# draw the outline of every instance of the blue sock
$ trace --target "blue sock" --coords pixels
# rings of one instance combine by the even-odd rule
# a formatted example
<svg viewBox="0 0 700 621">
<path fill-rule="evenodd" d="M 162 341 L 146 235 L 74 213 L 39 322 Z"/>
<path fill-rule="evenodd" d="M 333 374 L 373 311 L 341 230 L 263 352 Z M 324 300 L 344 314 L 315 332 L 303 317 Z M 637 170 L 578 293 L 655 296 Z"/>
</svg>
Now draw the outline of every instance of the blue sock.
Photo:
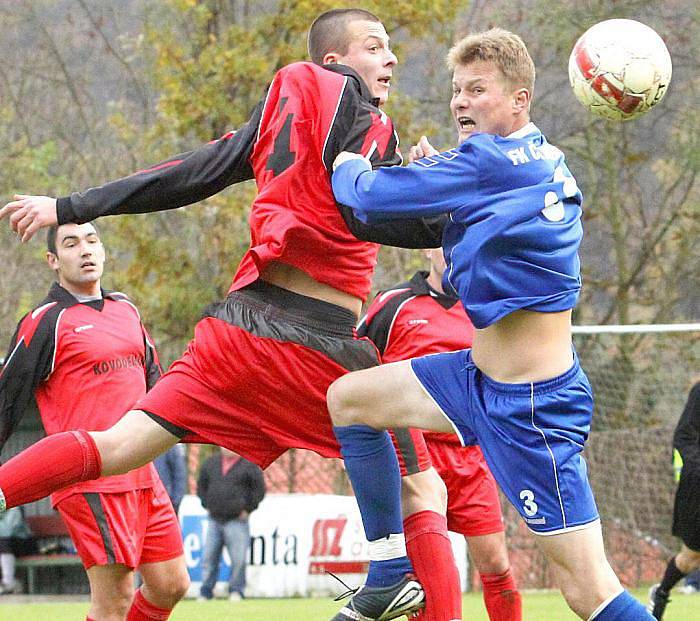
<svg viewBox="0 0 700 621">
<path fill-rule="evenodd" d="M 340 444 L 346 470 L 352 485 L 360 510 L 366 537 L 370 542 L 386 538 L 390 535 L 403 533 L 403 527 L 401 507 L 401 480 L 398 460 L 388 432 L 375 430 L 365 425 L 334 427 L 334 432 Z M 371 561 L 366 584 L 370 586 L 384 586 L 398 582 L 405 573 L 414 571 L 406 555 L 388 560 Z"/>
<path fill-rule="evenodd" d="M 628 591 L 624 591 L 616 597 L 602 610 L 592 617 L 591 621 L 654 621 L 654 618 L 639 601 L 634 598 Z"/>
</svg>

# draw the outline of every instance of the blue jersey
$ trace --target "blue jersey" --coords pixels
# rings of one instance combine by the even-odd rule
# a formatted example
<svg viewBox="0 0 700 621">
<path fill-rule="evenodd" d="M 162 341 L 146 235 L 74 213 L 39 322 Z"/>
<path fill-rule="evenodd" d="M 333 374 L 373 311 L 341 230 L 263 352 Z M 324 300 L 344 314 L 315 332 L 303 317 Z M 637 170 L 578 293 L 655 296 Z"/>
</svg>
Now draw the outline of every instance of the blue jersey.
<svg viewBox="0 0 700 621">
<path fill-rule="evenodd" d="M 450 216 L 442 239 L 447 264 L 442 287 L 458 294 L 475 327 L 484 329 L 509 313 L 522 308 L 543 312 L 563 311 L 575 307 L 581 284 L 578 250 L 582 236 L 581 213 L 582 196 L 560 150 L 549 143 L 534 124 L 530 124 L 506 137 L 475 133 L 458 147 L 433 157 L 426 157 L 405 167 L 394 167 L 371 171 L 367 162 L 360 159 L 347 161 L 337 168 L 331 179 L 337 202 L 350 206 L 362 221 L 374 223 L 410 216 L 426 217 L 446 213 Z"/>
</svg>

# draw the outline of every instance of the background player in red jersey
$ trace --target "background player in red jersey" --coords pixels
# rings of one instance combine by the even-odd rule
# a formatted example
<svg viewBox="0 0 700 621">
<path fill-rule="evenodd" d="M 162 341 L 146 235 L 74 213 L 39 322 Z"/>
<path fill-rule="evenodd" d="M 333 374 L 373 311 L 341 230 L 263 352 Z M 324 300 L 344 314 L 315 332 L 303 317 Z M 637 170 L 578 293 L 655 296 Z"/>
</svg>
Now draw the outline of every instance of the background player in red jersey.
<svg viewBox="0 0 700 621">
<path fill-rule="evenodd" d="M 100 286 L 105 258 L 104 248 L 93 224 L 70 224 L 49 228 L 47 261 L 58 277 L 45 300 L 18 323 L 0 380 L 0 448 L 16 426 L 32 398 L 36 400 L 47 436 L 77 429 L 103 430 L 112 426 L 161 376 L 156 352 L 132 302 L 123 293 L 103 291 Z M 99 621 L 129 621 L 164 620 L 189 586 L 178 520 L 152 463 L 133 471 L 74 484 L 52 495 L 52 502 L 66 524 L 89 577 L 91 600 L 88 619 Z M 135 567 L 142 573 L 143 585 L 134 595 L 133 588 Z"/>
<path fill-rule="evenodd" d="M 398 456 L 405 461 L 415 455 L 414 440 L 417 434 L 424 435 L 433 465 L 447 486 L 447 525 L 449 530 L 463 534 L 467 541 L 471 558 L 480 575 L 486 607 L 491 621 L 520 621 L 522 617 L 522 602 L 511 571 L 505 540 L 504 527 L 497 486 L 477 444 L 462 447 L 456 435 L 407 429 L 393 429 Z M 407 282 L 396 285 L 377 295 L 358 326 L 358 336 L 366 336 L 378 347 L 384 363 L 388 363 L 433 353 L 470 348 L 474 329 L 458 297 L 446 294 L 442 286 L 442 277 L 446 267 L 442 248 L 425 250 L 430 263 L 430 271 L 419 271 Z M 419 521 L 424 516 L 419 512 L 409 516 L 408 521 Z M 405 464 L 406 470 L 412 472 L 411 464 Z"/>
<path fill-rule="evenodd" d="M 387 225 L 366 226 L 334 201 L 329 180 L 334 158 L 343 150 L 361 151 L 377 166 L 399 164 L 398 141 L 391 120 L 377 107 L 387 100 L 395 60 L 384 25 L 371 13 L 356 9 L 327 11 L 312 24 L 308 42 L 313 63 L 296 63 L 280 70 L 247 125 L 201 148 L 125 178 L 63 198 L 18 195 L 0 211 L 25 242 L 41 227 L 58 222 L 85 222 L 104 215 L 166 210 L 199 201 L 238 181 L 255 177 L 259 191 L 250 213 L 251 246 L 242 259 L 226 300 L 210 308 L 181 359 L 175 362 L 156 387 L 113 427 L 105 432 L 62 436 L 34 446 L 0 468 L 0 502 L 12 506 L 33 500 L 73 482 L 118 473 L 148 462 L 179 440 L 221 444 L 264 468 L 290 447 L 310 449 L 328 458 L 341 456 L 324 400 L 329 384 L 348 371 L 378 365 L 377 351 L 369 342 L 353 338 L 363 300 L 369 292 L 379 242 L 410 247 L 434 247 L 440 243 L 442 223 L 408 219 Z M 344 443 L 343 457 L 350 455 L 364 474 L 385 473 L 368 493 L 366 485 L 357 495 L 372 559 L 366 583 L 336 619 L 391 619 L 422 606 L 423 592 L 412 576 L 403 533 L 398 462 L 392 450 L 387 462 L 376 463 L 375 455 L 386 455 L 361 439 L 365 429 L 344 430 L 355 437 Z M 414 564 L 431 602 L 429 621 L 449 621 L 461 617 L 461 593 L 443 518 L 431 521 L 411 536 L 414 548 L 427 551 Z M 421 465 L 426 470 L 406 477 L 407 494 L 415 499 L 414 507 L 442 518 L 444 486 L 426 459 Z M 384 447 L 392 443 L 386 432 L 378 440 Z"/>
</svg>

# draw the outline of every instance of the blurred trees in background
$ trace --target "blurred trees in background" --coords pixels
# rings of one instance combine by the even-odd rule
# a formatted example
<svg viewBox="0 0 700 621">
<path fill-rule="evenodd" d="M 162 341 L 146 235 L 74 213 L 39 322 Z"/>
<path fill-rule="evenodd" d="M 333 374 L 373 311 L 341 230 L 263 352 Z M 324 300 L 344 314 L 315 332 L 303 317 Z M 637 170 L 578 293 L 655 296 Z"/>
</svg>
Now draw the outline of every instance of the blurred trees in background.
<svg viewBox="0 0 700 621">
<path fill-rule="evenodd" d="M 590 0 L 573 5 L 536 0 L 458 3 L 436 0 L 407 3 L 357 2 L 382 17 L 400 59 L 388 112 L 394 117 L 405 148 L 425 132 L 437 146 L 451 147 L 455 135 L 447 109 L 452 86 L 443 60 L 450 43 L 466 32 L 498 25 L 522 35 L 539 69 L 532 116 L 552 142 L 562 147 L 585 195 L 584 288 L 577 323 L 698 320 L 700 281 L 698 266 L 700 135 L 697 59 L 700 49 L 700 7 L 690 0 L 666 2 Z M 326 1 L 147 0 L 0 0 L 0 16 L 5 24 L 0 44 L 0 195 L 3 204 L 16 191 L 59 195 L 125 174 L 212 139 L 244 122 L 277 68 L 306 56 L 306 31 L 317 13 L 340 4 Z M 256 187 L 249 183 L 227 190 L 196 206 L 157 214 L 105 219 L 98 223 L 109 252 L 105 285 L 127 291 L 139 305 L 167 363 L 179 355 L 203 306 L 225 294 L 237 262 L 248 245 L 247 214 Z M 666 41 L 674 62 L 674 75 L 668 97 L 646 117 L 630 123 L 610 123 L 590 116 L 574 99 L 568 84 L 567 57 L 577 37 L 593 23 L 611 17 L 633 17 L 655 28 Z M 4 349 L 17 319 L 43 296 L 52 276 L 42 261 L 43 239 L 21 247 L 4 224 L 0 227 L 3 268 L 0 272 L 0 338 Z M 419 254 L 384 248 L 374 284 L 377 289 L 405 277 L 423 263 Z"/>
</svg>

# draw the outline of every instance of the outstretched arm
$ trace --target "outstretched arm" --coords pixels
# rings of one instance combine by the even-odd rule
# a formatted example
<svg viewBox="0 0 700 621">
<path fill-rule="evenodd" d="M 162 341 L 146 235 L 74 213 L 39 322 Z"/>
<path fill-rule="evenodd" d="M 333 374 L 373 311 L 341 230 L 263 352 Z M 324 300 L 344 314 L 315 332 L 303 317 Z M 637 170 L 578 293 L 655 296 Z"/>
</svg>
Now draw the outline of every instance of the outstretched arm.
<svg viewBox="0 0 700 621">
<path fill-rule="evenodd" d="M 346 224 L 353 235 L 360 240 L 378 243 L 385 245 L 406 248 L 433 248 L 441 245 L 443 229 L 446 223 L 447 217 L 443 214 L 429 218 L 401 218 L 393 219 L 389 222 L 382 222 L 369 224 L 359 219 L 352 207 L 338 203 L 339 210 Z M 408 160 L 412 162 L 423 157 L 438 154 L 437 150 L 432 147 L 424 135 L 416 146 L 411 147 Z M 343 159 L 338 157 L 336 165 Z"/>
<path fill-rule="evenodd" d="M 228 134 L 193 151 L 175 156 L 150 168 L 112 182 L 58 199 L 45 196 L 15 195 L 15 199 L 0 209 L 0 219 L 8 217 L 12 229 L 26 242 L 41 228 L 56 224 L 88 222 L 102 216 L 160 211 L 178 208 L 204 199 L 235 183 L 254 178 L 249 160 L 256 138 L 263 105 L 261 101 L 254 111 L 249 121 L 239 130 Z"/>
<path fill-rule="evenodd" d="M 461 148 L 423 158 L 405 167 L 384 168 L 373 171 L 367 161 L 352 154 L 340 153 L 332 178 L 333 192 L 338 202 L 351 207 L 359 219 L 369 224 L 401 218 L 431 217 L 449 213 L 464 204 L 466 199 L 475 189 L 475 160 L 466 148 Z"/>
</svg>

